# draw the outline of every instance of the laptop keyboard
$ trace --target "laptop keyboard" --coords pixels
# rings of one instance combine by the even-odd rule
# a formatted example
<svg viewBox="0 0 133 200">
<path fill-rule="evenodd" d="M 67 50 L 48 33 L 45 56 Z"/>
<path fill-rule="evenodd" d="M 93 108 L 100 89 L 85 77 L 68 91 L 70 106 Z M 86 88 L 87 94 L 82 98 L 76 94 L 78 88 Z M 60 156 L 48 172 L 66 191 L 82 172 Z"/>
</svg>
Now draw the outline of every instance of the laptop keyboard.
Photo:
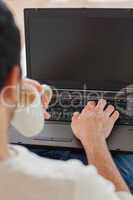
<svg viewBox="0 0 133 200">
<path fill-rule="evenodd" d="M 103 98 L 107 100 L 108 104 L 110 104 L 114 105 L 116 109 L 120 112 L 120 117 L 118 121 L 117 122 L 118 125 L 133 125 L 133 103 L 129 104 L 127 109 L 127 101 L 125 97 L 124 96 L 118 97 L 116 97 L 116 93 L 112 92 L 109 92 L 105 94 L 105 92 L 98 92 L 97 95 L 95 90 L 95 92 L 89 91 L 88 92 L 84 94 L 84 92 L 82 91 L 61 90 L 57 91 L 56 89 L 56 92 L 54 92 L 53 98 L 48 110 L 51 115 L 51 117 L 50 121 L 63 122 L 71 122 L 71 119 L 74 112 L 81 112 L 82 110 L 89 100 L 93 100 L 97 101 L 101 98 Z"/>
</svg>

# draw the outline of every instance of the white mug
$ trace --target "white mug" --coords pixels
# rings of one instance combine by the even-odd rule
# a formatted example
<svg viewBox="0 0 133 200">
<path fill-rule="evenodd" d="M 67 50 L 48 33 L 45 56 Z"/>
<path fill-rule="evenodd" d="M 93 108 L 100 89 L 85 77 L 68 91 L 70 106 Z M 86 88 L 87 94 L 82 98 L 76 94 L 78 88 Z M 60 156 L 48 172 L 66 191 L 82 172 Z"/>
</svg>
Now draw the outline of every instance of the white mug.
<svg viewBox="0 0 133 200">
<path fill-rule="evenodd" d="M 26 100 L 27 102 L 19 104 L 18 105 L 11 123 L 14 128 L 21 134 L 26 137 L 31 137 L 35 136 L 41 132 L 43 130 L 45 122 L 44 115 L 44 109 L 41 100 L 41 96 L 43 94 L 44 96 L 46 92 L 46 94 L 51 101 L 52 95 L 52 90 L 49 86 L 45 85 L 43 85 L 44 90 L 43 93 L 41 94 L 37 91 L 37 89 L 30 85 L 26 84 L 24 87 L 23 91 L 25 90 L 32 91 L 32 96 L 34 92 L 34 97 L 32 102 L 28 102 L 29 100 L 27 97 Z"/>
</svg>

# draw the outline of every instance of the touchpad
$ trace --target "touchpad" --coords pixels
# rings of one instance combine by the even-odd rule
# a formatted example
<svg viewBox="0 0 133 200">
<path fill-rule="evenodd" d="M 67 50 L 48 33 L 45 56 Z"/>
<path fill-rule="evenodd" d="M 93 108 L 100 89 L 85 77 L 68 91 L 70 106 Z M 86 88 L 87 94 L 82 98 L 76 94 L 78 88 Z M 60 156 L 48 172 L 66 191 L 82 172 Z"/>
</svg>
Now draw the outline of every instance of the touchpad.
<svg viewBox="0 0 133 200">
<path fill-rule="evenodd" d="M 65 142 L 71 142 L 73 138 L 74 137 L 72 132 L 71 127 L 70 125 L 58 124 L 45 124 L 44 129 L 38 136 L 32 138 L 35 140 L 41 140 L 50 141 Z"/>
</svg>

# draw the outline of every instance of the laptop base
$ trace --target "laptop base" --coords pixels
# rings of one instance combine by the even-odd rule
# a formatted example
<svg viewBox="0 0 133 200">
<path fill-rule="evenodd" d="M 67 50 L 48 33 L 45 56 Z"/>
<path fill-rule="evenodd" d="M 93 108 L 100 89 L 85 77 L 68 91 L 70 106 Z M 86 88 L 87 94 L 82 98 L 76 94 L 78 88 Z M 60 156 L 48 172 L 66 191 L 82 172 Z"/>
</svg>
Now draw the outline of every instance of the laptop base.
<svg viewBox="0 0 133 200">
<path fill-rule="evenodd" d="M 30 145 L 37 146 L 62 147 L 67 148 L 82 149 L 82 145 L 81 144 L 74 136 L 72 132 L 70 124 L 62 123 L 56 123 L 48 122 L 50 123 L 46 123 L 44 129 L 38 136 L 30 138 L 27 138 L 18 133 L 17 130 L 12 127 L 9 130 L 9 142 L 15 144 Z M 115 126 L 111 135 L 108 140 L 109 149 L 112 151 L 131 152 L 133 152 L 133 127 L 131 126 Z"/>
</svg>

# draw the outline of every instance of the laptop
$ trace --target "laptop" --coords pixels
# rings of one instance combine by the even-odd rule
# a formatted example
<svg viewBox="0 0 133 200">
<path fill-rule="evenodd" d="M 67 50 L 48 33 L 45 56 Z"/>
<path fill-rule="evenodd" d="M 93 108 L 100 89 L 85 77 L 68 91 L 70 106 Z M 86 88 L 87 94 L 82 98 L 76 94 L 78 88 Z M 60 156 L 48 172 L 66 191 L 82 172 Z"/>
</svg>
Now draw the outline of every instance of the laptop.
<svg viewBox="0 0 133 200">
<path fill-rule="evenodd" d="M 74 136 L 71 129 L 71 118 L 74 111 L 81 111 L 89 100 L 93 100 L 97 101 L 101 98 L 105 98 L 107 102 L 113 104 L 120 113 L 120 118 L 117 122 L 108 141 L 109 149 L 115 151 L 133 152 L 133 77 L 133 9 L 110 9 L 68 8 L 62 8 L 60 9 L 25 9 L 24 13 L 25 19 L 25 30 L 27 61 L 27 69 L 28 77 L 36 80 L 43 84 L 48 84 L 52 86 L 54 94 L 49 109 L 51 115 L 51 119 L 45 122 L 44 130 L 38 136 L 30 138 L 22 137 L 12 126 L 10 130 L 9 137 L 11 143 L 28 145 L 56 147 L 64 147 L 77 149 L 81 149 L 82 145 Z"/>
</svg>

